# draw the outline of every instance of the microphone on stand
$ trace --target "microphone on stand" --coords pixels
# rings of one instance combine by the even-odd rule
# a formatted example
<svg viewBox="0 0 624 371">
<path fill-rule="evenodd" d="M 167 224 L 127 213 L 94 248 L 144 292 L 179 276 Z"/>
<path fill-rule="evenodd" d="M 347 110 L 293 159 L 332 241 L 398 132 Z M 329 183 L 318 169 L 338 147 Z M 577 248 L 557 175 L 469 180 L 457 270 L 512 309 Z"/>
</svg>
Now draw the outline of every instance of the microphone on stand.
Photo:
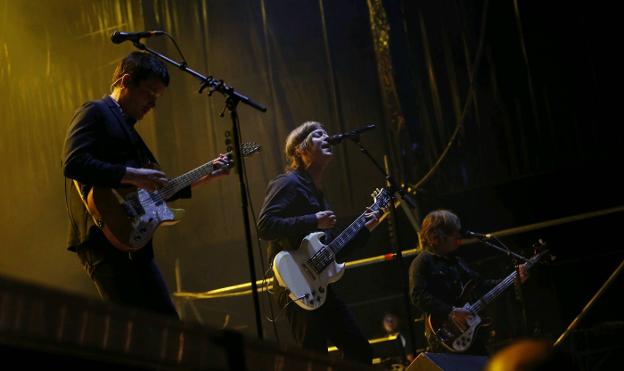
<svg viewBox="0 0 624 371">
<path fill-rule="evenodd" d="M 369 124 L 369 125 L 353 130 L 349 132 L 338 134 L 333 135 L 328 138 L 327 141 L 330 145 L 341 143 L 344 139 L 358 137 L 360 133 L 374 129 L 377 126 L 374 124 Z"/>
<path fill-rule="evenodd" d="M 148 38 L 165 34 L 165 31 L 154 31 L 132 32 L 123 32 L 115 31 L 111 37 L 111 41 L 116 44 L 118 44 L 128 40 L 135 42 L 142 38 Z"/>
<path fill-rule="evenodd" d="M 483 234 L 467 230 L 462 230 L 462 234 L 468 236 L 473 237 L 479 239 L 489 239 L 493 236 L 490 234 Z"/>
</svg>

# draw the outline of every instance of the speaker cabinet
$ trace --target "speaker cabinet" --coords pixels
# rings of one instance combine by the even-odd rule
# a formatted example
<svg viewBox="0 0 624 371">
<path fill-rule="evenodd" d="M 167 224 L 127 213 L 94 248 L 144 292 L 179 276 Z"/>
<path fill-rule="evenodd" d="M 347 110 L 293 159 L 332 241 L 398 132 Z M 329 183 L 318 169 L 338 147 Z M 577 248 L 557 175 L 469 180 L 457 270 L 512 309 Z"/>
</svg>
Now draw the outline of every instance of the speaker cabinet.
<svg viewBox="0 0 624 371">
<path fill-rule="evenodd" d="M 456 354 L 436 353 L 426 353 L 420 353 L 412 363 L 408 366 L 407 371 L 482 371 L 487 363 L 488 358 L 484 356 L 460 355 Z"/>
</svg>

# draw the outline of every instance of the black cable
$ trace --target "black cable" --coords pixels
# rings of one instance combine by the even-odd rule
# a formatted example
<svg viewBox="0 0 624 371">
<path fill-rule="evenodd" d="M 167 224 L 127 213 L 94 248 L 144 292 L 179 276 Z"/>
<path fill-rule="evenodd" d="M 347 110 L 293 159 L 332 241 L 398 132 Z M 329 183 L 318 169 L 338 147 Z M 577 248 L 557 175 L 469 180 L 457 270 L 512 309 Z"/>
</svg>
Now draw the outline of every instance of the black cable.
<svg viewBox="0 0 624 371">
<path fill-rule="evenodd" d="M 306 296 L 307 298 L 307 293 L 306 295 L 296 299 L 292 300 L 288 300 L 287 302 L 281 309 L 276 318 L 265 318 L 269 321 L 275 326 L 275 324 L 283 314 L 288 306 L 296 301 L 301 300 L 303 300 Z"/>
<path fill-rule="evenodd" d="M 184 69 L 186 68 L 188 64 L 186 61 L 186 59 L 183 54 L 176 41 L 169 33 L 165 32 L 164 33 L 173 43 L 181 57 L 182 61 L 180 64 L 180 69 Z"/>
</svg>

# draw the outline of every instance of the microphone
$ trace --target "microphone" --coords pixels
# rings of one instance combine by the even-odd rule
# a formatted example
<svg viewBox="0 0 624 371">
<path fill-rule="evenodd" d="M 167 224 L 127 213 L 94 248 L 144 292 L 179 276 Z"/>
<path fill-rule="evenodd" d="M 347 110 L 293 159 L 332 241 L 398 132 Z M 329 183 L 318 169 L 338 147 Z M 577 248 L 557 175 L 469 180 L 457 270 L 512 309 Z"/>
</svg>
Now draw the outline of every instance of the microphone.
<svg viewBox="0 0 624 371">
<path fill-rule="evenodd" d="M 488 239 L 492 237 L 490 234 L 483 234 L 467 230 L 462 230 L 462 234 L 472 237 L 480 239 Z"/>
<path fill-rule="evenodd" d="M 374 124 L 370 124 L 368 125 L 345 133 L 332 135 L 327 140 L 327 142 L 331 145 L 337 144 L 348 138 L 358 137 L 360 133 L 374 129 L 377 126 Z"/>
<path fill-rule="evenodd" d="M 114 44 L 118 44 L 125 41 L 129 40 L 135 42 L 142 38 L 146 38 L 163 35 L 166 32 L 162 31 L 154 31 L 132 32 L 122 32 L 116 31 L 111 35 L 111 40 Z"/>
</svg>

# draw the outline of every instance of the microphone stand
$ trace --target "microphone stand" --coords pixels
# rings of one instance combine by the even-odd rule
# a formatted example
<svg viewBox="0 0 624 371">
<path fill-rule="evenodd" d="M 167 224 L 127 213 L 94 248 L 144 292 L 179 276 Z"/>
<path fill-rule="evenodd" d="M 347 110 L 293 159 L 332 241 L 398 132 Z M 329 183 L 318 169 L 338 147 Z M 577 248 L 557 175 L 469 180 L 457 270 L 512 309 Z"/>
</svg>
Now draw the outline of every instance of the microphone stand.
<svg viewBox="0 0 624 371">
<path fill-rule="evenodd" d="M 479 241 L 486 245 L 496 249 L 506 254 L 507 256 L 512 258 L 516 263 L 515 259 L 520 260 L 524 262 L 528 262 L 530 260 L 512 251 L 499 240 L 495 237 L 490 235 L 484 235 L 482 236 L 475 236 Z M 489 241 L 493 239 L 500 244 L 500 246 Z"/>
<path fill-rule="evenodd" d="M 517 275 L 514 286 L 514 290 L 516 299 L 521 305 L 522 321 L 522 326 L 523 336 L 527 336 L 528 328 L 528 323 L 526 309 L 526 304 L 524 298 L 520 280 L 520 274 L 518 261 L 528 262 L 528 259 L 512 251 L 501 241 L 493 235 L 485 235 L 483 236 L 476 236 L 482 243 L 505 253 L 511 260 Z M 490 242 L 491 238 L 500 245 Z"/>
<path fill-rule="evenodd" d="M 416 202 L 401 188 L 396 186 L 396 182 L 380 165 L 372 156 L 366 148 L 361 144 L 360 140 L 359 133 L 353 133 L 347 137 L 358 145 L 361 152 L 372 162 L 374 166 L 383 176 L 386 181 L 386 188 L 390 194 L 406 202 L 411 210 L 416 210 Z M 405 309 L 407 317 L 408 328 L 412 349 L 409 350 L 416 355 L 415 346 L 414 327 L 410 301 L 409 298 L 407 279 L 401 279 L 401 287 L 403 294 Z M 391 219 L 395 221 L 394 226 L 394 233 L 397 240 L 393 242 L 398 269 L 401 276 L 405 276 L 403 270 L 404 265 L 402 253 L 398 239 L 399 234 L 399 230 L 394 203 L 390 208 Z"/>
<path fill-rule="evenodd" d="M 249 212 L 244 175 L 245 168 L 244 159 L 240 151 L 240 128 L 237 110 L 238 103 L 241 102 L 250 106 L 262 112 L 266 112 L 266 106 L 255 102 L 226 84 L 223 80 L 217 79 L 212 76 L 207 77 L 193 70 L 187 66 L 186 62 L 179 63 L 169 58 L 158 52 L 147 47 L 136 39 L 132 42 L 136 48 L 149 52 L 164 61 L 171 64 L 199 80 L 201 84 L 199 91 L 200 95 L 207 88 L 209 89 L 208 96 L 212 96 L 215 91 L 221 93 L 226 99 L 226 108 L 230 113 L 234 143 L 234 148 L 235 162 L 239 168 L 238 174 L 241 199 L 241 209 L 243 216 L 250 277 L 253 297 L 257 335 L 260 340 L 263 340 L 263 334 L 256 277 L 254 258 L 253 254 L 251 229 L 248 212 Z"/>
</svg>

